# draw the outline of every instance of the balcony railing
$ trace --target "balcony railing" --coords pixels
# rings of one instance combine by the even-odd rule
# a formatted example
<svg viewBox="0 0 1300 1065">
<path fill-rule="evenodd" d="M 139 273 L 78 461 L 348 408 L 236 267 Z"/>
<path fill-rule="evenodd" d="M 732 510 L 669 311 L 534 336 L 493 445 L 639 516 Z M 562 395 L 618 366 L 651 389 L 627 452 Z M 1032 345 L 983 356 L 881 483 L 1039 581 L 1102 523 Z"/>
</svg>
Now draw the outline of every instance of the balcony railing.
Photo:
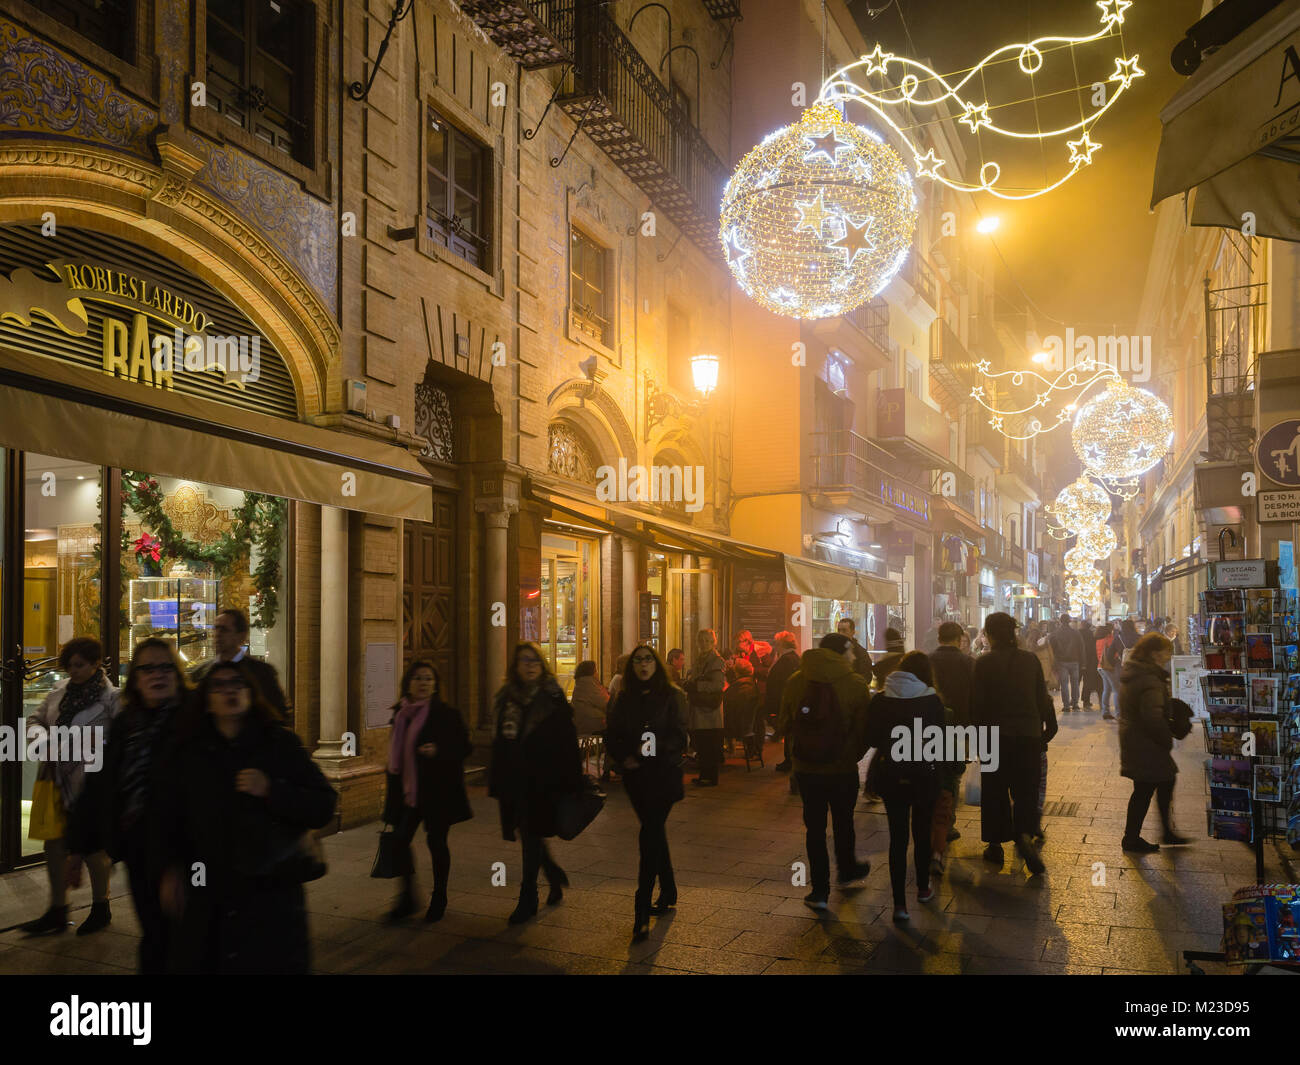
<svg viewBox="0 0 1300 1065">
<path fill-rule="evenodd" d="M 587 0 L 458 0 L 459 7 L 503 49 L 525 69 L 537 69 L 571 62 L 576 7 Z"/>
<path fill-rule="evenodd" d="M 940 310 L 940 284 L 938 276 L 932 267 L 919 255 L 912 253 L 904 261 L 900 274 L 917 293 L 935 310 Z"/>
<path fill-rule="evenodd" d="M 1039 494 L 1041 487 L 1041 482 L 1033 467 L 1032 462 L 1019 452 L 1017 445 L 1008 439 L 1005 443 L 1004 460 L 1002 466 L 1002 472 L 1014 476 L 1023 482 L 1025 486 L 1033 490 L 1035 494 Z"/>
<path fill-rule="evenodd" d="M 557 101 L 572 118 L 685 234 L 710 254 L 718 252 L 717 211 L 728 172 L 681 105 L 673 97 L 623 32 L 603 9 L 583 6 L 576 11 L 572 49 L 575 65 L 563 80 Z"/>
<path fill-rule="evenodd" d="M 986 528 L 983 533 L 984 547 L 982 560 L 993 566 L 1002 566 L 1005 562 L 1004 546 L 1005 542 L 1001 534 L 992 529 Z"/>
<path fill-rule="evenodd" d="M 1023 574 L 1025 565 L 1025 552 L 1024 548 L 1016 544 L 1012 543 L 1005 546 L 1006 557 L 1012 569 Z"/>
<path fill-rule="evenodd" d="M 972 412 L 967 422 L 967 449 L 980 452 L 983 458 L 996 468 L 1000 468 L 1004 457 L 1005 438 L 990 425 L 989 414 L 981 407 L 972 407 Z"/>
<path fill-rule="evenodd" d="M 944 318 L 936 318 L 930 327 L 930 371 L 932 384 L 942 395 L 942 405 L 955 413 L 969 397 L 976 377 L 974 361 L 954 330 Z"/>
<path fill-rule="evenodd" d="M 863 305 L 844 315 L 845 320 L 852 324 L 883 352 L 887 354 L 889 350 L 888 341 L 890 314 L 888 304 L 882 298 Z"/>
<path fill-rule="evenodd" d="M 897 460 L 870 440 L 850 430 L 833 430 L 810 433 L 813 442 L 814 486 L 822 490 L 852 490 L 875 500 L 884 499 L 886 485 L 900 485 L 928 495 L 930 487 L 890 471 L 898 468 Z"/>
<path fill-rule="evenodd" d="M 953 471 L 949 473 L 940 471 L 934 474 L 931 490 L 933 494 L 945 498 L 973 517 L 977 516 L 976 492 L 974 480 L 970 475 L 962 471 Z M 949 476 L 955 478 L 955 494 L 945 495 L 942 488 Z"/>
</svg>

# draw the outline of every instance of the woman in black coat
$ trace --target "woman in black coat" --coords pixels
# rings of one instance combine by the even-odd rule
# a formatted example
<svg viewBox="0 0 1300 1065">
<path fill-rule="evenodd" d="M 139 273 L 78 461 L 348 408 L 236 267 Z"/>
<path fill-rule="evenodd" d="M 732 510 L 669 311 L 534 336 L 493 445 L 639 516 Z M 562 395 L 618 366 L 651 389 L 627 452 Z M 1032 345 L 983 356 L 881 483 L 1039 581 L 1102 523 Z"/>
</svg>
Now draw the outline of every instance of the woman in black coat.
<svg viewBox="0 0 1300 1065">
<path fill-rule="evenodd" d="M 572 709 L 536 645 L 523 642 L 516 646 L 505 682 L 494 698 L 496 730 L 489 776 L 489 794 L 499 800 L 504 839 L 514 841 L 517 831 L 522 847 L 523 871 L 518 905 L 508 919 L 511 924 L 523 923 L 536 914 L 538 907 L 537 878 L 539 870 L 544 871 L 550 887 L 547 905 L 558 904 L 568 883 L 567 875 L 551 856 L 545 840 L 556 834 L 556 812 L 560 800 L 581 790 L 583 773 Z"/>
<path fill-rule="evenodd" d="M 405 867 L 413 869 L 409 846 L 422 820 L 433 865 L 434 891 L 424 920 L 431 923 L 441 920 L 446 910 L 450 866 L 449 827 L 472 818 L 464 781 L 464 761 L 472 749 L 469 733 L 458 711 L 440 699 L 440 679 L 433 663 L 418 659 L 408 666 L 400 682 L 401 698 L 394 708 L 393 729 L 387 766 L 387 792 L 383 821 L 394 826 L 399 846 L 406 851 Z M 399 922 L 416 910 L 413 873 L 403 876 L 403 889 L 389 915 L 390 922 Z"/>
<path fill-rule="evenodd" d="M 1168 711 L 1172 700 L 1168 667 L 1173 651 L 1171 641 L 1153 630 L 1139 639 L 1122 668 L 1119 693 L 1119 737 L 1122 775 L 1133 780 L 1134 788 L 1128 806 L 1126 828 L 1122 843 L 1122 850 L 1143 854 L 1158 851 L 1160 847 L 1141 838 L 1142 827 L 1154 793 L 1156 797 L 1163 830 L 1162 842 L 1170 846 L 1191 842 L 1174 831 L 1171 815 L 1172 797 L 1178 768 L 1171 754 L 1174 738 L 1169 724 Z"/>
<path fill-rule="evenodd" d="M 303 882 L 309 862 L 302 847 L 306 831 L 324 826 L 334 813 L 337 796 L 294 733 L 276 722 L 276 714 L 257 692 L 251 674 L 238 662 L 221 662 L 205 674 L 198 691 L 199 705 L 205 712 L 190 722 L 178 745 L 162 787 L 161 851 L 168 868 L 163 877 L 163 905 L 175 921 L 170 968 L 181 973 L 261 974 L 306 974 L 309 968 L 309 941 Z"/>
<path fill-rule="evenodd" d="M 667 670 L 652 647 L 642 644 L 633 650 L 620 690 L 607 716 L 606 745 L 609 758 L 620 767 L 627 794 L 640 822 L 638 886 L 634 902 L 634 943 L 648 938 L 650 913 L 662 914 L 676 906 L 677 892 L 666 835 L 666 820 L 673 804 L 684 798 L 682 760 L 687 741 L 688 706 L 685 692 L 671 683 Z M 660 896 L 651 907 L 651 896 L 656 878 L 660 886 Z"/>
</svg>

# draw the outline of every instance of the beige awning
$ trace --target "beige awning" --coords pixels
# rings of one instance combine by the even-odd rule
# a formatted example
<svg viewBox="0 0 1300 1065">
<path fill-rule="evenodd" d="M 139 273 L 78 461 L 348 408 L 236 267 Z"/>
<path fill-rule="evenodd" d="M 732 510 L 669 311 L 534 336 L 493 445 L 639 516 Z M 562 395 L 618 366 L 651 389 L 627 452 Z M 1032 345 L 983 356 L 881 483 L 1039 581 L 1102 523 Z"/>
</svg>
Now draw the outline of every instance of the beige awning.
<svg viewBox="0 0 1300 1065">
<path fill-rule="evenodd" d="M 793 593 L 812 597 L 879 604 L 897 604 L 899 600 L 897 585 L 881 578 L 847 568 L 801 558 L 784 556 L 787 588 Z"/>
<path fill-rule="evenodd" d="M 415 457 L 402 448 L 350 434 L 293 422 L 84 370 L 50 359 L 0 347 L 0 446 L 227 486 L 351 510 L 425 521 L 432 521 L 431 479 Z"/>
<path fill-rule="evenodd" d="M 1241 228 L 1251 217 L 1258 236 L 1300 241 L 1300 60 L 1300 5 L 1284 4 L 1273 9 L 1207 60 L 1160 113 L 1163 129 L 1156 167 L 1152 206 L 1170 196 L 1196 188 L 1192 224 Z"/>
</svg>

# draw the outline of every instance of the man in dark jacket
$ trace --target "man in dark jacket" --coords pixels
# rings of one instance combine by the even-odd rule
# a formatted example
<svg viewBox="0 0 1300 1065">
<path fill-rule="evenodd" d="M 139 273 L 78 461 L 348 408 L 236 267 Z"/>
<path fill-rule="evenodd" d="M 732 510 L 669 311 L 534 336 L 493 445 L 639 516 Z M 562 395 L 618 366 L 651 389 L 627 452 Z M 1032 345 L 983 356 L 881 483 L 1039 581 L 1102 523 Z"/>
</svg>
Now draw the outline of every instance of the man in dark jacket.
<svg viewBox="0 0 1300 1065">
<path fill-rule="evenodd" d="M 784 688 L 790 677 L 799 667 L 799 660 L 796 637 L 789 630 L 775 633 L 773 640 L 774 661 L 768 673 L 765 703 L 765 715 L 775 728 L 779 716 Z M 791 772 L 793 765 L 790 757 L 788 736 L 784 740 L 784 759 L 774 767 L 779 772 Z"/>
<path fill-rule="evenodd" d="M 1083 645 L 1079 634 L 1072 626 L 1069 616 L 1063 616 L 1049 637 L 1049 641 L 1053 654 L 1060 690 L 1063 712 L 1077 711 L 1079 703 L 1080 670 L 1083 659 Z"/>
<path fill-rule="evenodd" d="M 895 629 L 891 627 L 886 629 L 885 638 L 885 646 L 886 654 L 876 661 L 871 670 L 878 688 L 883 689 L 886 677 L 896 668 L 906 652 L 902 635 Z"/>
<path fill-rule="evenodd" d="M 849 884 L 866 876 L 870 866 L 856 858 L 853 814 L 859 781 L 857 765 L 867 751 L 866 714 L 871 693 L 865 679 L 853 671 L 852 642 L 837 632 L 823 637 L 820 646 L 803 654 L 800 667 L 785 686 L 778 727 L 782 733 L 791 737 L 791 748 L 802 801 L 812 888 L 804 903 L 816 910 L 826 910 L 829 898 L 829 858 L 825 839 L 828 808 L 831 816 L 839 884 Z"/>
<path fill-rule="evenodd" d="M 1101 630 L 1099 625 L 1096 630 L 1084 619 L 1079 619 L 1078 632 L 1081 643 L 1081 691 L 1080 700 L 1084 710 L 1091 710 L 1092 695 L 1096 693 L 1100 702 L 1102 687 L 1096 643 Z"/>
<path fill-rule="evenodd" d="M 196 687 L 217 662 L 240 662 L 245 665 L 263 697 L 280 716 L 281 723 L 292 725 L 291 715 L 274 666 L 248 654 L 246 647 L 249 631 L 249 621 L 242 611 L 232 608 L 220 611 L 212 626 L 217 655 L 193 671 L 191 678 Z"/>
<path fill-rule="evenodd" d="M 981 809 L 982 840 L 986 843 L 985 860 L 1000 866 L 1004 860 L 1002 843 L 1012 839 L 1032 874 L 1043 873 L 1044 867 L 1033 839 L 1039 834 L 1038 796 L 1042 754 L 1058 728 L 1055 713 L 1036 655 L 1018 648 L 1015 635 L 1016 620 L 1002 612 L 991 614 L 984 624 L 993 649 L 975 661 L 971 689 L 970 722 L 977 727 L 997 727 L 998 769 L 983 774 Z"/>
<path fill-rule="evenodd" d="M 856 625 L 852 618 L 844 617 L 837 624 L 837 632 L 850 640 L 853 648 L 853 670 L 870 682 L 872 674 L 872 662 L 870 654 L 855 638 Z"/>
<path fill-rule="evenodd" d="M 959 650 L 965 631 L 956 622 L 944 622 L 938 629 L 938 647 L 929 657 L 934 676 L 934 684 L 945 706 L 952 714 L 951 723 L 963 727 L 970 724 L 970 695 L 975 659 Z M 959 838 L 961 834 L 954 828 L 956 799 L 966 765 L 957 763 L 946 776 L 936 805 L 932 849 L 936 866 L 932 871 L 941 872 L 946 852 L 946 843 Z"/>
</svg>

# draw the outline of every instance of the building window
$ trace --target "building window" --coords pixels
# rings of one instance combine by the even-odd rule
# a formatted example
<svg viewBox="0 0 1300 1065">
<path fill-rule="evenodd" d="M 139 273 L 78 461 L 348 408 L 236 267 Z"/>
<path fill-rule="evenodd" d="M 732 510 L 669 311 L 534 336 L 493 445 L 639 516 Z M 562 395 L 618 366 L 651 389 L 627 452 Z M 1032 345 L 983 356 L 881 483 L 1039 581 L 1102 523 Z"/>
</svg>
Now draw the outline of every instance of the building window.
<svg viewBox="0 0 1300 1065">
<path fill-rule="evenodd" d="M 609 268 L 609 251 L 598 244 L 577 228 L 573 228 L 571 240 L 571 322 L 573 327 L 592 339 L 607 347 L 611 346 L 612 334 L 611 322 L 613 301 L 608 290 Z"/>
<path fill-rule="evenodd" d="M 51 0 L 39 5 L 41 10 L 119 58 L 131 62 L 134 42 L 135 26 L 135 6 L 132 0 Z"/>
<path fill-rule="evenodd" d="M 918 398 L 922 398 L 921 369 L 919 362 L 909 353 L 906 357 L 906 390 Z"/>
<path fill-rule="evenodd" d="M 208 107 L 251 135 L 301 163 L 312 166 L 312 100 L 314 93 L 315 14 L 312 6 L 299 0 L 206 0 L 206 58 Z"/>
<path fill-rule="evenodd" d="M 427 235 L 474 266 L 486 270 L 489 264 L 488 191 L 491 158 L 488 149 L 429 109 L 426 147 L 427 187 Z"/>
<path fill-rule="evenodd" d="M 449 397 L 447 391 L 420 381 L 415 388 L 415 432 L 429 442 L 420 452 L 420 456 L 444 462 L 454 462 L 454 428 Z"/>
<path fill-rule="evenodd" d="M 573 480 L 588 483 L 595 483 L 597 479 L 596 469 L 598 465 L 593 450 L 581 434 L 573 427 L 564 423 L 554 423 L 549 427 L 548 442 L 548 471 Z"/>
</svg>

